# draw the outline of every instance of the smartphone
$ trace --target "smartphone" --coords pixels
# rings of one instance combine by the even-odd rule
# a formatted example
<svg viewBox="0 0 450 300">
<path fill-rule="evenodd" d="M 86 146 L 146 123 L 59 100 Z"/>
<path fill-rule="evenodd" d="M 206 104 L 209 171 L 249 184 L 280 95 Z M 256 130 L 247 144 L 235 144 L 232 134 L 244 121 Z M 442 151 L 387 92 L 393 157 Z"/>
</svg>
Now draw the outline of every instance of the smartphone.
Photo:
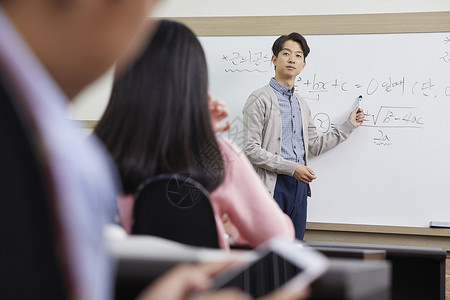
<svg viewBox="0 0 450 300">
<path fill-rule="evenodd" d="M 262 297 L 279 288 L 286 289 L 290 289 L 294 292 L 306 287 L 326 271 L 328 267 L 328 259 L 320 253 L 299 242 L 293 242 L 278 238 L 274 238 L 264 245 L 254 250 L 257 254 L 255 259 L 243 266 L 226 271 L 216 276 L 213 281 L 213 288 L 215 290 L 227 287 L 236 287 L 256 298 Z"/>
</svg>

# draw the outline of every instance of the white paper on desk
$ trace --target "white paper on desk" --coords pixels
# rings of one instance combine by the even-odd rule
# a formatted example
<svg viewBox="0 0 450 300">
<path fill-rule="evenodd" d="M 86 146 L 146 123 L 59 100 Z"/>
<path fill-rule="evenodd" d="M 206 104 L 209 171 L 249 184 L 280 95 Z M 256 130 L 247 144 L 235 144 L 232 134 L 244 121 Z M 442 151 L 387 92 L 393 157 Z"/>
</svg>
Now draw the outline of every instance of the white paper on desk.
<svg viewBox="0 0 450 300">
<path fill-rule="evenodd" d="M 257 254 L 253 251 L 246 251 L 238 250 L 226 251 L 219 249 L 214 249 L 191 246 L 183 244 L 162 238 L 153 236 L 139 235 L 130 235 L 128 236 L 117 236 L 118 238 L 107 236 L 107 243 L 109 251 L 114 258 L 129 259 L 160 260 L 165 261 L 190 262 L 214 262 L 236 260 L 247 262 L 257 258 Z"/>
</svg>

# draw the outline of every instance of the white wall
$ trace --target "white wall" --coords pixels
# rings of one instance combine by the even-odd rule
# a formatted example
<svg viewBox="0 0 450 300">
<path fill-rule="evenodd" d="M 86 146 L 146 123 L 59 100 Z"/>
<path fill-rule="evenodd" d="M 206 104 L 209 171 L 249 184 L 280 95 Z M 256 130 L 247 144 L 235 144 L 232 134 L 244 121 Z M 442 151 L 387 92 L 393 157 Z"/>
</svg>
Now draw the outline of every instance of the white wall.
<svg viewBox="0 0 450 300">
<path fill-rule="evenodd" d="M 383 13 L 420 12 L 443 11 L 450 11 L 450 0 L 338 0 L 285 0 L 281 1 L 271 0 L 230 0 L 226 1 L 218 0 L 161 0 L 159 8 L 156 12 L 156 16 L 167 17 L 180 17 L 235 16 L 251 16 L 312 15 L 335 14 L 350 14 Z"/>
<path fill-rule="evenodd" d="M 221 16 L 260 16 L 283 15 L 313 15 L 336 14 L 394 13 L 415 12 L 450 11 L 450 0 L 334 0 L 285 0 L 281 1 L 271 0 L 230 0 L 226 1 L 218 0 L 160 0 L 159 5 L 153 15 L 159 17 L 203 17 L 210 16 L 214 17 Z M 94 120 L 100 118 L 107 103 L 112 82 L 112 73 L 108 72 L 104 77 L 80 93 L 76 98 L 70 109 L 70 116 L 75 119 L 83 119 Z"/>
</svg>

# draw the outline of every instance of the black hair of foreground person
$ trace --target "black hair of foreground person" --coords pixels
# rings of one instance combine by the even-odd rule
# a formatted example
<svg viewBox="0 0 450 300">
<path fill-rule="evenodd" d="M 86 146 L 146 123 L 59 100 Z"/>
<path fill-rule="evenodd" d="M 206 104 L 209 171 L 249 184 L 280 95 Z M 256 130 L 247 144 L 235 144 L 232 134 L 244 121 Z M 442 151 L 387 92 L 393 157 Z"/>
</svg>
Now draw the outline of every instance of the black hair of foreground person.
<svg viewBox="0 0 450 300">
<path fill-rule="evenodd" d="M 111 97 L 104 114 L 95 130 L 95 134 L 102 140 L 112 155 L 120 173 L 124 193 L 134 193 L 138 185 L 146 178 L 163 173 L 179 173 L 191 176 L 205 187 L 208 191 L 212 191 L 222 182 L 224 175 L 223 161 L 211 125 L 208 106 L 208 80 L 206 59 L 202 48 L 196 36 L 185 26 L 177 22 L 162 20 L 157 28 L 152 40 L 143 51 L 139 59 L 119 76 L 115 78 Z"/>
</svg>

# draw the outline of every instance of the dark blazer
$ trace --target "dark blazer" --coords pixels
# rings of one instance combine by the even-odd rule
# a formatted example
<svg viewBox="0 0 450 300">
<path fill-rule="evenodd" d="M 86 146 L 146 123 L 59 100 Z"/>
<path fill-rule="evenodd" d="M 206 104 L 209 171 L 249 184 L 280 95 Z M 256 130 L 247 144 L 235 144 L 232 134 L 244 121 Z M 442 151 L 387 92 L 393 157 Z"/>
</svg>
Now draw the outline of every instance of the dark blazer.
<svg viewBox="0 0 450 300">
<path fill-rule="evenodd" d="M 4 73 L 0 69 L 0 199 L 1 203 L 0 210 L 0 294 L 3 299 L 68 299 L 68 283 L 70 279 L 64 263 L 65 255 L 61 237 L 58 232 L 55 202 L 52 191 L 52 183 L 48 174 L 45 162 L 45 155 L 38 146 L 37 136 L 31 118 L 27 117 L 26 109 L 20 103 L 19 93 L 13 90 Z"/>
</svg>

